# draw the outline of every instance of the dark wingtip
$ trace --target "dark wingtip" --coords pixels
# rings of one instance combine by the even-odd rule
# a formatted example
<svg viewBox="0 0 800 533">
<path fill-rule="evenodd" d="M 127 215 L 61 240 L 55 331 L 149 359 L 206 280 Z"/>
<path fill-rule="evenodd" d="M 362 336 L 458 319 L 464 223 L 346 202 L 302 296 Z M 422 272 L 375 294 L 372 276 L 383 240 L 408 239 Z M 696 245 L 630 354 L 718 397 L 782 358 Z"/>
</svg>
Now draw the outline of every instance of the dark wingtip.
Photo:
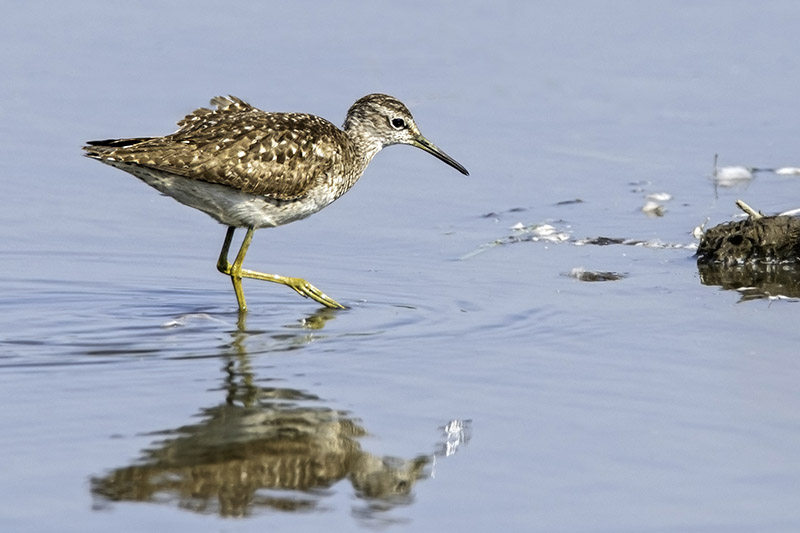
<svg viewBox="0 0 800 533">
<path fill-rule="evenodd" d="M 126 139 L 117 139 L 95 140 L 86 142 L 87 146 L 85 149 L 89 146 L 96 147 L 104 147 L 117 148 L 126 147 L 149 140 L 149 138 L 128 138 Z"/>
</svg>

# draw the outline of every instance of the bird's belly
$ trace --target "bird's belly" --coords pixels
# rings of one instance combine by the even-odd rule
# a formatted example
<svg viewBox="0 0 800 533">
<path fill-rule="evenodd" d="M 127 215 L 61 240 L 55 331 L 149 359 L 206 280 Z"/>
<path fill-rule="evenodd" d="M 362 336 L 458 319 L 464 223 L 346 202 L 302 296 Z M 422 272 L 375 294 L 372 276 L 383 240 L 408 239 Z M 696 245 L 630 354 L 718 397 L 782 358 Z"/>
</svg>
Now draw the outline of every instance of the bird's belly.
<svg viewBox="0 0 800 533">
<path fill-rule="evenodd" d="M 292 201 L 280 201 L 257 195 L 246 193 L 230 187 L 148 169 L 134 165 L 119 165 L 122 169 L 134 175 L 163 194 L 171 197 L 183 204 L 204 212 L 221 223 L 229 226 L 262 228 L 279 226 L 305 218 L 331 203 L 312 196 Z"/>
</svg>

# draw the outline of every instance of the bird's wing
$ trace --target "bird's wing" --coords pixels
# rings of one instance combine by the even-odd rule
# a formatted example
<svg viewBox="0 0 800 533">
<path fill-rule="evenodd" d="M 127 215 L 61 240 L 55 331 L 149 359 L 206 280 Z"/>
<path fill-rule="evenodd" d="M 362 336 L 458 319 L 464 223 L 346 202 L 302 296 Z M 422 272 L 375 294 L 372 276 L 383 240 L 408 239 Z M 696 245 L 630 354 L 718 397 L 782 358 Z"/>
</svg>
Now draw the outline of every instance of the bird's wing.
<svg viewBox="0 0 800 533">
<path fill-rule="evenodd" d="M 203 108 L 195 110 L 178 123 L 180 129 L 171 135 L 146 139 L 132 139 L 129 145 L 123 140 L 100 141 L 105 145 L 86 147 L 88 155 L 102 159 L 106 158 L 125 163 L 131 163 L 190 178 L 233 187 L 248 193 L 266 196 L 278 200 L 290 200 L 302 197 L 318 182 L 341 170 L 342 149 L 348 147 L 342 141 L 345 134 L 328 121 L 312 115 L 289 113 L 265 113 L 234 97 L 217 97 L 211 101 L 218 107 L 214 110 Z"/>
</svg>

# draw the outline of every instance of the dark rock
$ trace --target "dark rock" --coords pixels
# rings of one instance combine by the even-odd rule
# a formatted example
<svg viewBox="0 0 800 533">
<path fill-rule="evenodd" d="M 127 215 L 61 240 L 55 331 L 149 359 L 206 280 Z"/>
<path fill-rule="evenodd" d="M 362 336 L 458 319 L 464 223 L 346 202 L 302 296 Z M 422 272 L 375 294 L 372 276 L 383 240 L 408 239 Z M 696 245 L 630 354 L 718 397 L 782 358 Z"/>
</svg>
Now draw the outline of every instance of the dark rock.
<svg viewBox="0 0 800 533">
<path fill-rule="evenodd" d="M 788 216 L 766 216 L 755 219 L 751 217 L 741 221 L 723 223 L 705 231 L 696 254 L 698 264 L 708 264 L 739 265 L 751 263 L 800 263 L 800 219 Z"/>
</svg>

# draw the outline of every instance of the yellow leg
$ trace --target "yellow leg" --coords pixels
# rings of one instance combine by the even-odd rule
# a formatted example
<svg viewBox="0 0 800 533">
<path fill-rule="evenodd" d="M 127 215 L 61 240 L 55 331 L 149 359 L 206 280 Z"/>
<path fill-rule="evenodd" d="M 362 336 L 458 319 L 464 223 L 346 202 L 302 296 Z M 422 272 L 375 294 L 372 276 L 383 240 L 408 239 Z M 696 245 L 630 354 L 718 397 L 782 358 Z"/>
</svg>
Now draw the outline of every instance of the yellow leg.
<svg viewBox="0 0 800 533">
<path fill-rule="evenodd" d="M 223 273 L 230 276 L 237 300 L 240 313 L 244 313 L 247 309 L 242 287 L 241 282 L 242 277 L 241 272 L 241 263 L 249 245 L 249 241 L 242 246 L 233 265 L 228 262 L 228 254 L 233 235 L 236 227 L 228 227 L 226 235 L 217 265 L 218 270 Z"/>
<path fill-rule="evenodd" d="M 344 309 L 345 307 L 326 295 L 314 286 L 303 279 L 263 273 L 242 268 L 242 264 L 252 239 L 254 231 L 252 227 L 248 228 L 240 249 L 232 265 L 228 263 L 227 257 L 235 228 L 229 226 L 217 265 L 219 271 L 230 276 L 234 287 L 240 312 L 246 312 L 246 305 L 241 284 L 242 278 L 252 278 L 282 284 L 291 288 L 304 297 L 310 298 L 327 307 L 332 308 Z"/>
</svg>

